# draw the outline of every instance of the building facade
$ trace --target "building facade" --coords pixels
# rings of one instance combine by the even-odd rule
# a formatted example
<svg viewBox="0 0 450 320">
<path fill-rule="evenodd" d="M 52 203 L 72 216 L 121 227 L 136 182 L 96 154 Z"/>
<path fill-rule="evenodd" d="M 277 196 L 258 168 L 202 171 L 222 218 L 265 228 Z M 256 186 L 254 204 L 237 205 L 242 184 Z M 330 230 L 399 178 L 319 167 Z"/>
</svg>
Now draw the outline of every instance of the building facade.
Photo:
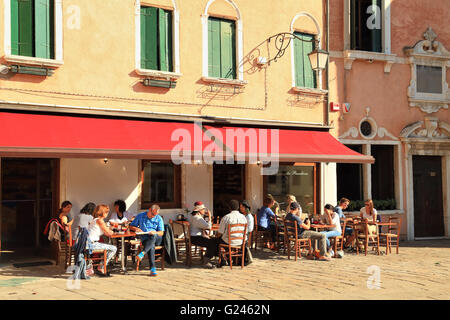
<svg viewBox="0 0 450 320">
<path fill-rule="evenodd" d="M 334 76 L 330 77 L 330 100 L 341 103 L 348 108 L 332 114 L 331 118 L 337 131 L 336 135 L 341 142 L 355 150 L 375 158 L 375 164 L 351 165 L 337 164 L 337 195 L 360 201 L 354 201 L 354 210 L 359 210 L 364 199 L 372 198 L 381 214 L 397 215 L 403 218 L 402 231 L 404 238 L 413 239 L 449 237 L 450 233 L 450 130 L 450 112 L 448 106 L 450 99 L 448 84 L 450 77 L 450 30 L 448 24 L 450 9 L 448 1 L 392 0 L 364 1 L 343 0 L 331 3 L 330 40 L 330 71 Z"/>
</svg>

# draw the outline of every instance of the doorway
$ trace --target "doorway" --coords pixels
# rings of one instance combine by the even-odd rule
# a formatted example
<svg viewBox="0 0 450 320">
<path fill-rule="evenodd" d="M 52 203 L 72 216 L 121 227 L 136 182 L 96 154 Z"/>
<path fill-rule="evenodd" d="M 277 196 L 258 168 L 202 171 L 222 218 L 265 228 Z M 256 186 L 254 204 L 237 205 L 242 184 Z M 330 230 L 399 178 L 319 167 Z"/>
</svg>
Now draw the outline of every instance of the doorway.
<svg viewBox="0 0 450 320">
<path fill-rule="evenodd" d="M 230 212 L 228 205 L 229 201 L 233 199 L 240 201 L 244 200 L 245 194 L 245 164 L 213 164 L 213 212 L 215 217 L 222 217 Z"/>
<path fill-rule="evenodd" d="M 442 170 L 442 161 L 440 156 L 413 156 L 413 181 L 414 203 L 414 237 L 440 237 L 445 235 L 443 208 Z"/>
<path fill-rule="evenodd" d="M 37 254 L 51 258 L 51 244 L 43 233 L 44 228 L 56 210 L 56 168 L 58 164 L 56 159 L 3 158 L 1 162 L 1 231 L 0 235 L 2 246 L 1 251 L 22 255 Z"/>
</svg>

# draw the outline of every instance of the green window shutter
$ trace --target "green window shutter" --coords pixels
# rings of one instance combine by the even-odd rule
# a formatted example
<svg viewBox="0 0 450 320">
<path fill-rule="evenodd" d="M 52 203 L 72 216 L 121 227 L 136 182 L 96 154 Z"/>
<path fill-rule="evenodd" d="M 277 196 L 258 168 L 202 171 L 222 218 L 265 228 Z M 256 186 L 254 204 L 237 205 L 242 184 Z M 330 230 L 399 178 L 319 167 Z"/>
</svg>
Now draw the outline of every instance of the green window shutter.
<svg viewBox="0 0 450 320">
<path fill-rule="evenodd" d="M 303 70 L 303 43 L 298 39 L 294 38 L 294 53 L 295 75 L 295 85 L 299 87 L 303 87 L 304 85 Z M 299 33 L 295 33 L 296 36 L 299 36 Z"/>
<path fill-rule="evenodd" d="M 294 39 L 294 52 L 295 74 L 295 82 L 298 87 L 316 88 L 316 78 L 313 70 L 312 69 L 308 54 L 314 50 L 314 42 L 306 42 L 309 41 L 314 40 L 314 35 L 305 34 L 301 33 L 295 33 L 296 36 L 302 39 L 308 41 L 302 41 L 298 39 Z"/>
<path fill-rule="evenodd" d="M 166 71 L 172 71 L 172 37 L 171 30 L 172 32 L 171 23 L 171 13 L 162 9 L 158 9 L 158 19 L 159 23 L 158 27 L 159 31 L 159 56 L 160 66 L 159 70 Z"/>
<path fill-rule="evenodd" d="M 22 56 L 33 56 L 33 5 L 32 0 L 18 0 L 18 54 Z"/>
<path fill-rule="evenodd" d="M 304 86 L 308 88 L 315 88 L 316 86 L 316 81 L 314 72 L 312 69 L 311 62 L 310 62 L 308 54 L 312 52 L 314 49 L 314 42 L 303 42 L 303 46 L 304 74 Z M 314 36 L 312 35 L 303 34 L 303 39 L 309 41 L 314 40 Z"/>
<path fill-rule="evenodd" d="M 220 54 L 221 56 L 220 39 L 220 20 L 212 18 L 209 18 L 208 23 L 208 75 L 211 77 L 221 77 L 221 61 Z"/>
<path fill-rule="evenodd" d="M 221 65 L 221 77 L 224 78 L 235 79 L 236 75 L 235 50 L 235 32 L 234 21 L 227 21 L 221 20 L 220 41 Z"/>
<path fill-rule="evenodd" d="M 156 70 L 158 69 L 158 40 L 157 36 L 158 34 L 157 19 L 158 15 L 157 8 L 151 7 L 141 7 L 141 68 L 145 69 Z"/>
<path fill-rule="evenodd" d="M 19 55 L 19 0 L 11 0 L 11 54 L 15 55 Z"/>
<path fill-rule="evenodd" d="M 54 57 L 53 24 L 53 0 L 35 0 L 35 9 L 34 13 L 35 23 L 35 37 L 34 41 L 35 47 L 35 56 L 37 57 L 51 59 Z"/>
</svg>

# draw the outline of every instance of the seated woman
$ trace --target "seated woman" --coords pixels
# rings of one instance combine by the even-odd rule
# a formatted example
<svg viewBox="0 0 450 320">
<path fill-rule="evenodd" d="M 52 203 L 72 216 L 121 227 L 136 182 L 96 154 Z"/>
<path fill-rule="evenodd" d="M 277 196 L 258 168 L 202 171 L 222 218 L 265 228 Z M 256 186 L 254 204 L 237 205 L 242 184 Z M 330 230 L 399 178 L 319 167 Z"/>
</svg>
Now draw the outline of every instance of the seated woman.
<svg viewBox="0 0 450 320">
<path fill-rule="evenodd" d="M 270 249 L 275 249 L 276 232 L 275 221 L 271 221 L 277 217 L 270 208 L 274 206 L 275 200 L 272 195 L 268 194 L 264 199 L 263 203 L 263 207 L 261 208 L 257 214 L 257 218 L 258 228 L 259 231 L 270 231 L 272 243 L 269 246 Z"/>
<path fill-rule="evenodd" d="M 93 250 L 107 250 L 107 258 L 106 265 L 114 257 L 117 251 L 116 246 L 103 243 L 99 242 L 100 236 L 104 235 L 109 237 L 109 236 L 113 235 L 113 231 L 107 227 L 104 220 L 107 216 L 109 212 L 109 206 L 102 204 L 96 207 L 94 211 L 94 219 L 89 223 L 88 227 L 89 237 L 92 242 L 92 246 Z M 102 264 L 98 266 L 98 271 L 102 274 L 106 274 L 105 270 L 105 266 Z"/>
<path fill-rule="evenodd" d="M 204 231 L 211 229 L 211 223 L 212 219 L 210 210 L 207 210 L 203 204 L 199 200 L 195 205 L 191 214 L 192 214 L 190 225 L 190 230 L 191 244 L 207 248 L 204 261 L 204 267 L 211 269 L 215 267 L 211 262 L 211 260 L 217 253 L 217 243 L 216 239 L 209 237 Z"/>
<path fill-rule="evenodd" d="M 79 228 L 88 228 L 89 222 L 93 220 L 93 213 L 95 209 L 96 205 L 94 203 L 90 202 L 89 202 L 81 209 L 79 214 L 74 218 L 72 226 L 73 239 L 76 240 L 79 230 Z"/>
<path fill-rule="evenodd" d="M 132 215 L 127 211 L 126 210 L 126 205 L 125 201 L 121 200 L 117 200 L 114 204 L 114 212 L 111 216 L 109 220 L 110 224 L 116 225 L 116 226 L 125 224 L 129 223 L 132 219 Z"/>
<path fill-rule="evenodd" d="M 365 207 L 361 208 L 360 211 L 360 216 L 363 222 L 371 222 L 376 223 L 377 221 L 377 212 L 375 208 L 374 207 L 373 202 L 370 198 L 365 201 Z M 376 234 L 377 228 L 378 227 L 374 224 L 372 225 L 368 225 L 368 233 L 369 235 L 373 234 Z M 365 232 L 362 225 L 358 227 L 356 228 L 358 229 Z"/>
<path fill-rule="evenodd" d="M 339 215 L 335 212 L 334 213 L 334 208 L 331 204 L 326 204 L 324 208 L 325 214 L 324 213 L 325 219 L 327 224 L 332 225 L 332 229 L 331 227 L 328 231 L 323 231 L 320 233 L 324 233 L 326 237 L 327 250 L 331 257 L 335 254 L 331 247 L 329 238 L 332 237 L 340 236 L 342 233 L 342 229 L 341 227 Z"/>
<path fill-rule="evenodd" d="M 66 232 L 69 232 L 72 226 L 73 220 L 71 216 L 70 217 L 70 212 L 72 208 L 72 203 L 69 201 L 65 201 L 61 203 L 61 208 L 58 209 L 58 219 L 60 223 L 65 229 Z M 61 233 L 61 241 L 63 241 L 68 240 L 66 241 L 72 240 L 72 245 L 74 240 L 72 239 L 65 239 L 65 235 Z"/>
</svg>

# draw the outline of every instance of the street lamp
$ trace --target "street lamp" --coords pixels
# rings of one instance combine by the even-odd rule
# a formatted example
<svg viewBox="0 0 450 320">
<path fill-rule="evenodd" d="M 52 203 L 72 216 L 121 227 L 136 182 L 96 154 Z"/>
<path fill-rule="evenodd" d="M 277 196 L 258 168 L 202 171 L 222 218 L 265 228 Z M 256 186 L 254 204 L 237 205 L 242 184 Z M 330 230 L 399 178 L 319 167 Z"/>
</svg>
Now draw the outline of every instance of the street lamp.
<svg viewBox="0 0 450 320">
<path fill-rule="evenodd" d="M 327 51 L 320 49 L 315 49 L 315 50 L 308 54 L 309 59 L 313 70 L 317 72 L 325 69 L 328 59 L 329 54 Z"/>
<path fill-rule="evenodd" d="M 270 43 L 272 39 L 276 39 L 274 40 L 275 46 L 278 51 L 273 58 L 268 61 L 269 64 L 272 61 L 276 61 L 283 56 L 286 50 L 290 46 L 292 39 L 297 39 L 303 42 L 315 42 L 315 48 L 319 48 L 319 43 L 318 39 L 309 40 L 298 37 L 293 33 L 283 32 L 267 38 Z M 327 63 L 329 54 L 327 51 L 320 49 L 316 49 L 308 54 L 312 69 L 317 72 L 322 71 L 326 68 Z"/>
</svg>

